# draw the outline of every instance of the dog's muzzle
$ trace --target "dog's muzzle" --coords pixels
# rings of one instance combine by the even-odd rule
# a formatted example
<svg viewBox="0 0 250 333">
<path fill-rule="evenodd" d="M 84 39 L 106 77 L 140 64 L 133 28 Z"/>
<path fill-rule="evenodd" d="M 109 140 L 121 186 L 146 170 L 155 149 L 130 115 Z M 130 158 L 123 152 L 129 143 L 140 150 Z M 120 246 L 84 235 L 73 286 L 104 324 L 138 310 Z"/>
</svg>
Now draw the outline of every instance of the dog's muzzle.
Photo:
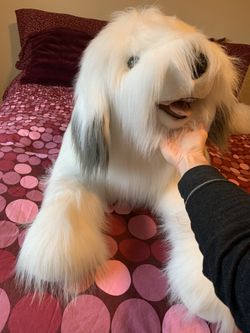
<svg viewBox="0 0 250 333">
<path fill-rule="evenodd" d="M 157 105 L 160 110 L 165 112 L 167 114 L 176 119 L 184 119 L 189 116 L 191 115 L 191 107 L 194 102 L 196 98 L 189 97 L 191 98 L 184 98 L 173 102 L 167 101 L 162 101 Z"/>
</svg>

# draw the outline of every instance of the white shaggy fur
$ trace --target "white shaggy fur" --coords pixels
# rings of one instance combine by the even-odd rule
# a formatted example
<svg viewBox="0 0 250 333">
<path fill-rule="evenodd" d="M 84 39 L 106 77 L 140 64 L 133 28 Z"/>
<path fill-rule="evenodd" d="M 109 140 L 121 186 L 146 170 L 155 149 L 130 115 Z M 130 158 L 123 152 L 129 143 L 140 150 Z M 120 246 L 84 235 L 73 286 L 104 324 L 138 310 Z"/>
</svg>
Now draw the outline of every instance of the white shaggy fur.
<svg viewBox="0 0 250 333">
<path fill-rule="evenodd" d="M 191 126 L 194 121 L 202 120 L 211 126 L 210 137 L 218 143 L 223 143 L 230 127 L 230 117 L 236 105 L 234 92 L 237 80 L 232 62 L 220 47 L 206 38 L 202 33 L 174 17 L 168 17 L 153 8 L 138 10 L 132 9 L 115 15 L 113 19 L 90 44 L 84 53 L 75 91 L 75 105 L 71 121 L 65 134 L 59 156 L 53 168 L 40 212 L 29 230 L 20 253 L 17 265 L 17 276 L 29 286 L 33 285 L 39 292 L 48 284 L 61 283 L 65 295 L 79 291 L 78 285 L 94 278 L 97 269 L 104 266 L 109 254 L 102 231 L 106 228 L 104 209 L 107 202 L 127 200 L 134 205 L 147 205 L 161 217 L 164 230 L 172 245 L 172 256 L 165 270 L 168 277 L 173 298 L 184 303 L 190 312 L 218 325 L 220 333 L 233 333 L 236 327 L 228 309 L 215 295 L 213 285 L 202 275 L 202 256 L 196 243 L 184 205 L 177 189 L 179 176 L 174 168 L 166 163 L 159 150 L 159 144 L 162 138 L 185 126 Z M 184 119 L 176 119 L 160 110 L 157 105 L 162 101 L 172 102 L 191 97 L 196 99 L 191 105 L 191 114 Z M 204 53 L 208 63 L 205 73 L 195 80 L 190 73 L 199 53 Z M 127 61 L 132 56 L 137 57 L 133 68 L 128 68 Z"/>
</svg>

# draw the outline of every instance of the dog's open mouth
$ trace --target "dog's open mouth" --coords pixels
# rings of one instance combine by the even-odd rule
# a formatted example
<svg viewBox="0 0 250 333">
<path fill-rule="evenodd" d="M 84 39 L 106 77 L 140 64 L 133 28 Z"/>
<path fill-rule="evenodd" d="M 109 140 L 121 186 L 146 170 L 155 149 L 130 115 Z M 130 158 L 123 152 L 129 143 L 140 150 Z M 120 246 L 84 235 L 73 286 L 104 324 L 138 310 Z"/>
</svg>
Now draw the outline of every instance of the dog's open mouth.
<svg viewBox="0 0 250 333">
<path fill-rule="evenodd" d="M 158 104 L 158 108 L 166 113 L 172 117 L 176 119 L 184 119 L 189 116 L 191 115 L 191 107 L 193 103 L 196 99 L 191 97 L 189 98 L 185 98 L 172 102 L 166 101 L 162 101 Z"/>
</svg>

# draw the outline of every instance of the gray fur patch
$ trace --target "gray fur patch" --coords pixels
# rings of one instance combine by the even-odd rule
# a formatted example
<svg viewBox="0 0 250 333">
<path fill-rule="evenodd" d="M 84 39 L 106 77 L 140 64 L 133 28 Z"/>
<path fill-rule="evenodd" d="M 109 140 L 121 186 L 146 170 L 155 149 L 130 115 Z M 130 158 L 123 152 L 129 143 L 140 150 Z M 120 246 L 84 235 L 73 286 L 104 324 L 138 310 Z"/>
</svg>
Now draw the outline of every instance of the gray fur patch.
<svg viewBox="0 0 250 333">
<path fill-rule="evenodd" d="M 224 150 L 227 148 L 229 135 L 230 135 L 230 113 L 226 106 L 221 106 L 217 108 L 214 120 L 213 119 L 209 133 L 209 139 L 221 149 Z"/>
<path fill-rule="evenodd" d="M 83 173 L 89 175 L 95 175 L 98 173 L 105 173 L 107 169 L 109 160 L 109 155 L 108 144 L 105 139 L 103 121 L 95 118 L 91 124 L 90 124 L 85 133 L 81 133 L 81 126 L 79 126 L 79 121 L 76 116 L 73 115 L 72 119 L 71 128 L 72 137 L 74 148 L 77 154 Z"/>
</svg>

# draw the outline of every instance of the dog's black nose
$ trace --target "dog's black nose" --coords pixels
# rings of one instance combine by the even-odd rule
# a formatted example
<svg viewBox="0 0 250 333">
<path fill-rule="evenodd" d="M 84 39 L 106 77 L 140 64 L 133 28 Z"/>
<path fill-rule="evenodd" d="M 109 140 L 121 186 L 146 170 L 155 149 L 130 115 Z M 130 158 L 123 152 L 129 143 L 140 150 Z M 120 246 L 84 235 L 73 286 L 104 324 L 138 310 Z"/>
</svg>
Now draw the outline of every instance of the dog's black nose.
<svg viewBox="0 0 250 333">
<path fill-rule="evenodd" d="M 202 53 L 199 53 L 196 58 L 192 69 L 192 79 L 194 79 L 194 80 L 199 78 L 206 72 L 208 65 L 208 60 L 206 56 Z"/>
</svg>

